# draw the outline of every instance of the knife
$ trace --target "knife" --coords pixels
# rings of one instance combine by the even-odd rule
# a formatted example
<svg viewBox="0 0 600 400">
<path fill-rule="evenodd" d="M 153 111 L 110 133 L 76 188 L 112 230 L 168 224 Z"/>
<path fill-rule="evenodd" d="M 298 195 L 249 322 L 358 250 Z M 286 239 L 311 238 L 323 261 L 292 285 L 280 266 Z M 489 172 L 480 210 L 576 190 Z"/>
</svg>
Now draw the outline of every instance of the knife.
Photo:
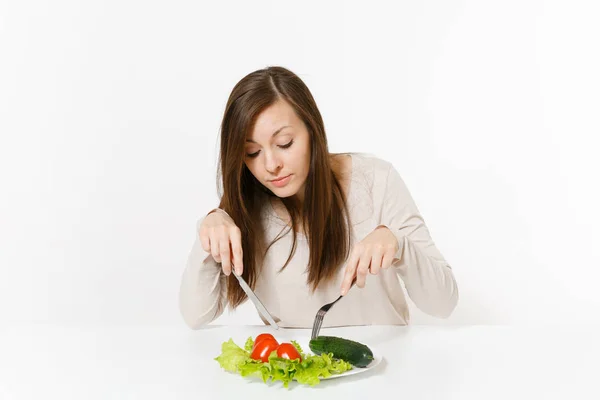
<svg viewBox="0 0 600 400">
<path fill-rule="evenodd" d="M 237 279 L 240 285 L 251 301 L 252 301 L 259 312 L 264 318 L 266 318 L 270 325 L 276 328 L 274 329 L 279 329 L 277 324 L 266 308 L 258 298 L 243 278 L 235 272 L 235 271 L 232 267 L 232 272 Z"/>
</svg>

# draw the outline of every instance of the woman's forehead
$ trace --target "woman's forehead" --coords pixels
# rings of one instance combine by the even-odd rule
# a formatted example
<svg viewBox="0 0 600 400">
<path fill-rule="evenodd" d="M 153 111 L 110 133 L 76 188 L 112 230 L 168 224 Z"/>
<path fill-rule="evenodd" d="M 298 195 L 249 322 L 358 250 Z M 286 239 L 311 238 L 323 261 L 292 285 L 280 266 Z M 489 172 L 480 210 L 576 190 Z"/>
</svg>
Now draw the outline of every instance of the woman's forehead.
<svg viewBox="0 0 600 400">
<path fill-rule="evenodd" d="M 260 113 L 247 137 L 248 141 L 268 141 L 277 136 L 289 133 L 296 127 L 300 121 L 291 107 L 285 102 L 278 102 L 268 107 Z"/>
</svg>

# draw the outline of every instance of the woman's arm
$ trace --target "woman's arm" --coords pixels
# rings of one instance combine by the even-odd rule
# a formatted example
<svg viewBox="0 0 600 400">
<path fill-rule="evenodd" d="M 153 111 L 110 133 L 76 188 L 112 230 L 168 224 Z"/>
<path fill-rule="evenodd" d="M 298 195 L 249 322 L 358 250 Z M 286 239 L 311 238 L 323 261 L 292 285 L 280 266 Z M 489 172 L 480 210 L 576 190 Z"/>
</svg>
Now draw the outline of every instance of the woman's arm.
<svg viewBox="0 0 600 400">
<path fill-rule="evenodd" d="M 436 247 L 431 237 L 428 229 L 406 185 L 394 167 L 390 165 L 387 179 L 381 219 L 381 224 L 387 226 L 397 238 L 399 247 L 392 265 L 397 269 L 397 273 L 403 280 L 409 296 L 418 308 L 429 315 L 445 318 L 449 316 L 455 308 L 458 301 L 458 288 L 450 266 Z"/>
<path fill-rule="evenodd" d="M 186 324 L 193 329 L 197 329 L 211 322 L 222 314 L 227 304 L 227 292 L 226 277 L 221 266 L 214 259 L 211 254 L 203 250 L 198 233 L 203 219 L 198 221 L 195 239 L 182 276 L 179 295 L 179 303 L 180 311 Z"/>
</svg>

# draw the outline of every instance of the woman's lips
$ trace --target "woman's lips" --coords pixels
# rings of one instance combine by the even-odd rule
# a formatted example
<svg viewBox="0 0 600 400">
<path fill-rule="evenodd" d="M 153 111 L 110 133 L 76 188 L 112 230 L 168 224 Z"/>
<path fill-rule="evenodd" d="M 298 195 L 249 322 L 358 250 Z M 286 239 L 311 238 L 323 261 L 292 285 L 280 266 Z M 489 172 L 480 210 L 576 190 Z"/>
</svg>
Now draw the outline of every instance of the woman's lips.
<svg viewBox="0 0 600 400">
<path fill-rule="evenodd" d="M 291 174 L 287 176 L 277 180 L 272 180 L 270 181 L 274 186 L 279 188 L 285 186 L 290 180 L 292 175 Z"/>
</svg>

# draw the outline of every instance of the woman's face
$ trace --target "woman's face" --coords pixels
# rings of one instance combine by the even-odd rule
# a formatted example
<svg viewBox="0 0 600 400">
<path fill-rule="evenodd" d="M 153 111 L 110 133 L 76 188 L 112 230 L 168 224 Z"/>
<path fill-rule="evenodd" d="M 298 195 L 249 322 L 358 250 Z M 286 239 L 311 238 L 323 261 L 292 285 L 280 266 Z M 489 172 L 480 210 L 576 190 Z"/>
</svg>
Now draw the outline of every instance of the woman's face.
<svg viewBox="0 0 600 400">
<path fill-rule="evenodd" d="M 291 106 L 283 100 L 279 100 L 267 108 L 258 116 L 254 128 L 246 139 L 245 150 L 245 164 L 257 180 L 278 197 L 283 198 L 296 195 L 303 202 L 305 182 L 309 173 L 310 155 L 310 136 L 304 123 L 298 117 Z"/>
</svg>

